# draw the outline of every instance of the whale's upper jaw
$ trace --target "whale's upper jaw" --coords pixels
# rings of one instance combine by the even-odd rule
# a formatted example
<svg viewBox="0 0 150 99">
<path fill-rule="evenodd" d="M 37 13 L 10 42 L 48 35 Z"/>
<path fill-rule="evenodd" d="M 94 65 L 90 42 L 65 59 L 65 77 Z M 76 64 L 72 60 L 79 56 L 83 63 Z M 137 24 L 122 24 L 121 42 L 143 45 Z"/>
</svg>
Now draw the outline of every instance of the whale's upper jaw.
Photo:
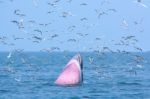
<svg viewBox="0 0 150 99">
<path fill-rule="evenodd" d="M 83 67 L 83 64 L 82 59 L 80 54 L 76 54 L 73 58 L 73 59 L 77 60 L 82 70 Z"/>
</svg>

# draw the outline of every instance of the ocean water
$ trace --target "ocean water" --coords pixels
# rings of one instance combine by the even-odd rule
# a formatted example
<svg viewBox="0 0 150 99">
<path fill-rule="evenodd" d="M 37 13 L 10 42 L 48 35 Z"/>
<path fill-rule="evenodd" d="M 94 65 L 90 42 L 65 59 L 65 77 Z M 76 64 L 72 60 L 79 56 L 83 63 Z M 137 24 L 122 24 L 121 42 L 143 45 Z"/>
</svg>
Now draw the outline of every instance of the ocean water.
<svg viewBox="0 0 150 99">
<path fill-rule="evenodd" d="M 76 54 L 73 52 L 54 52 L 50 53 L 42 52 L 12 52 L 11 57 L 7 57 L 9 54 L 9 52 L 0 52 L 0 99 L 150 99 L 150 52 L 136 53 L 132 53 L 132 55 L 139 55 L 144 57 L 144 61 L 138 63 L 134 61 L 134 57 L 130 55 L 121 53 L 111 53 L 99 54 L 92 52 L 80 52 L 83 59 L 83 68 L 84 80 L 82 85 L 70 87 L 66 87 L 56 86 L 54 82 L 67 62 Z M 89 58 L 91 58 L 90 60 L 89 62 Z"/>
</svg>

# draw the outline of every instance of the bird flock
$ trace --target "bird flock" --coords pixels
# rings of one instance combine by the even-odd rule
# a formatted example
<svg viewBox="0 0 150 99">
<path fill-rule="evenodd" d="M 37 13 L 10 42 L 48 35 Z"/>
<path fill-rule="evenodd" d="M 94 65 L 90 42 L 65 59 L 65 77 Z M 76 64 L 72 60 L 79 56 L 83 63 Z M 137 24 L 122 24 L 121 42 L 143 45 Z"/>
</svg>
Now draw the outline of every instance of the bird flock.
<svg viewBox="0 0 150 99">
<path fill-rule="evenodd" d="M 46 11 L 44 16 L 49 17 L 53 17 L 53 19 L 49 19 L 47 18 L 46 22 L 40 22 L 40 20 L 32 18 L 28 18 L 31 17 L 26 13 L 20 9 L 16 8 L 12 12 L 15 17 L 15 18 L 9 21 L 10 23 L 21 35 L 19 35 L 15 33 L 11 36 L 3 35 L 5 34 L 0 34 L 0 45 L 3 46 L 12 46 L 13 49 L 8 53 L 7 59 L 10 61 L 6 64 L 13 64 L 13 61 L 11 59 L 14 55 L 14 53 L 21 53 L 18 55 L 20 55 L 26 50 L 22 48 L 17 49 L 16 46 L 15 48 L 17 42 L 28 41 L 33 45 L 37 44 L 37 45 L 41 46 L 44 42 L 52 46 L 47 48 L 43 48 L 39 51 L 45 52 L 50 54 L 53 52 L 61 51 L 63 52 L 68 51 L 61 48 L 61 47 L 67 43 L 67 45 L 71 44 L 70 47 L 74 49 L 79 49 L 83 46 L 84 51 L 91 51 L 95 53 L 98 57 L 102 57 L 106 55 L 107 52 L 112 53 L 118 53 L 130 55 L 133 57 L 134 65 L 140 68 L 144 68 L 143 67 L 141 63 L 144 61 L 144 57 L 141 56 L 135 53 L 133 53 L 124 49 L 133 49 L 138 52 L 142 53 L 143 51 L 142 47 L 137 46 L 139 42 L 139 41 L 134 34 L 131 35 L 129 34 L 131 25 L 126 18 L 122 17 L 121 23 L 117 25 L 123 30 L 126 31 L 126 35 L 121 36 L 119 41 L 115 40 L 110 40 L 111 44 L 112 45 L 118 49 L 114 49 L 108 46 L 103 45 L 103 44 L 108 41 L 103 42 L 103 38 L 102 35 L 97 33 L 98 35 L 99 36 L 94 36 L 94 40 L 89 40 L 90 36 L 93 37 L 91 32 L 95 33 L 93 29 L 94 28 L 98 28 L 99 24 L 101 24 L 101 20 L 106 17 L 113 15 L 119 12 L 119 9 L 118 9 L 114 7 L 109 7 L 109 6 L 104 9 L 102 8 L 108 5 L 111 5 L 112 1 L 110 0 L 100 0 L 98 1 L 100 8 L 93 8 L 92 10 L 92 14 L 89 10 L 89 16 L 83 16 L 84 12 L 83 12 L 76 13 L 71 11 L 72 7 L 71 6 L 72 5 L 77 2 L 73 0 L 43 0 L 46 9 L 42 12 Z M 82 1 L 77 5 L 78 9 L 85 9 L 91 6 L 89 5 L 91 4 Z M 131 3 L 139 5 L 145 8 L 149 7 L 148 6 L 144 4 L 142 0 L 136 0 L 132 2 Z M 133 20 L 132 25 L 136 27 L 142 24 L 144 18 L 139 18 L 139 20 L 134 21 Z M 90 65 L 96 65 L 94 56 L 88 56 L 88 60 Z M 38 11 L 40 6 L 39 0 L 32 0 L 33 5 Z M 9 2 L 15 4 L 16 0 L 0 0 L 0 6 Z M 26 61 L 25 56 L 22 56 L 21 60 L 23 64 L 28 64 L 30 68 L 33 64 Z M 63 6 L 61 6 L 61 3 L 65 3 L 66 5 L 70 5 L 70 7 L 70 9 L 64 10 Z M 91 18 L 90 20 L 91 13 L 98 22 L 95 22 L 91 23 Z M 56 27 L 54 23 L 56 23 L 58 20 L 60 27 L 54 28 L 52 27 Z M 96 66 L 96 70 L 99 75 L 101 75 L 101 72 L 97 69 L 101 68 Z M 139 33 L 145 32 L 144 31 L 143 27 L 142 29 L 138 29 Z M 54 43 L 55 44 L 51 44 L 51 42 L 56 42 L 59 44 L 58 45 Z M 13 72 L 13 70 L 9 68 L 8 71 Z M 15 78 L 16 81 L 20 81 L 19 79 Z M 58 29 L 62 27 L 62 30 Z M 89 9 L 86 10 L 86 14 L 88 10 Z M 73 22 L 73 20 L 78 22 Z M 83 15 L 79 16 L 82 13 Z M 22 36 L 22 35 L 26 35 L 27 36 Z M 34 14 L 34 12 L 31 13 Z M 72 25 L 71 22 L 73 23 Z M 91 31 L 89 32 L 86 31 Z M 86 43 L 85 45 L 83 44 Z"/>
</svg>

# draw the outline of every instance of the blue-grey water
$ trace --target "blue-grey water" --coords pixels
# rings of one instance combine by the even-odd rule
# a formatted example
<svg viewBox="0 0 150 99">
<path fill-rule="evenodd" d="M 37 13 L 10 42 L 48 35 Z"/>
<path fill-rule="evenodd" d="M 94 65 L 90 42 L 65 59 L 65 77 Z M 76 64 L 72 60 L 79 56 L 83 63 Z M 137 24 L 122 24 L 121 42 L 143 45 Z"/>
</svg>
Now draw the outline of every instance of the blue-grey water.
<svg viewBox="0 0 150 99">
<path fill-rule="evenodd" d="M 9 52 L 1 52 L 0 55 L 0 99 L 150 99 L 150 54 L 149 52 L 141 53 L 132 53 L 133 55 L 137 54 L 145 58 L 141 63 L 136 63 L 133 56 L 121 53 L 111 53 L 101 54 L 97 55 L 96 53 L 88 52 L 80 53 L 83 59 L 83 63 L 84 69 L 83 68 L 84 79 L 83 84 L 78 86 L 69 87 L 65 87 L 55 86 L 54 82 L 61 71 L 65 65 L 75 53 L 71 52 L 55 52 L 51 53 L 41 52 L 24 52 L 22 53 L 12 52 L 11 57 L 7 57 L 9 54 Z M 93 61 L 89 62 L 89 57 L 93 57 Z"/>
</svg>

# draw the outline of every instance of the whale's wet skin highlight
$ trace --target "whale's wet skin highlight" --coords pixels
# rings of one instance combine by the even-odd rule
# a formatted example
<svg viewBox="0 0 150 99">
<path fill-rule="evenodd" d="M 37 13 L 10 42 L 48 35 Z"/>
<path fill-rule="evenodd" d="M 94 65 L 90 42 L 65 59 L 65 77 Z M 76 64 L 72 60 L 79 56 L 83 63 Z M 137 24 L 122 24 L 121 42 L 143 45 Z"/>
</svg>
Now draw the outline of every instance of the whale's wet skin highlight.
<svg viewBox="0 0 150 99">
<path fill-rule="evenodd" d="M 145 60 L 143 63 L 136 65 L 135 64 L 131 56 L 118 53 L 107 53 L 104 55 L 96 55 L 96 53 L 81 53 L 83 61 L 83 83 L 77 86 L 70 87 L 58 86 L 54 84 L 55 81 L 61 72 L 64 67 L 68 62 L 76 53 L 70 53 L 72 52 L 65 53 L 57 52 L 49 54 L 44 52 L 26 52 L 20 53 L 12 52 L 9 58 L 9 52 L 0 52 L 0 99 L 62 99 L 62 97 L 65 99 L 150 99 L 150 76 L 146 76 L 150 74 L 150 53 L 146 52 L 141 54 L 137 53 L 135 54 L 139 54 L 145 58 Z M 89 60 L 89 56 L 94 58 L 92 63 Z"/>
</svg>

